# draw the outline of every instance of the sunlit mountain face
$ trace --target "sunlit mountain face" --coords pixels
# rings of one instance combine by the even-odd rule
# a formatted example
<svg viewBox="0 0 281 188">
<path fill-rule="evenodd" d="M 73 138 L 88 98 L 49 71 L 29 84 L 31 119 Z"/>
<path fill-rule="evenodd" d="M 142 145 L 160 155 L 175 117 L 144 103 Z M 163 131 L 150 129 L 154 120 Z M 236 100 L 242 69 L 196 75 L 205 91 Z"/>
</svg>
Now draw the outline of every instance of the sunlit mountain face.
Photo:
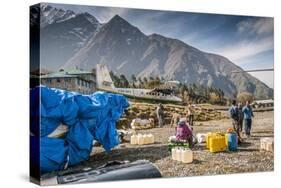
<svg viewBox="0 0 281 188">
<path fill-rule="evenodd" d="M 233 71 L 241 71 L 244 66 L 237 66 L 246 58 L 251 63 L 250 57 L 255 55 L 255 51 L 249 51 L 247 41 L 252 41 L 251 46 L 255 47 L 255 42 L 259 40 L 254 37 L 257 33 L 264 36 L 264 44 L 258 44 L 262 55 L 262 48 L 271 48 L 270 37 L 270 25 L 265 27 L 261 21 L 255 30 L 249 27 L 254 25 L 254 18 L 217 15 L 216 19 L 212 17 L 209 21 L 213 21 L 213 28 L 206 20 L 202 22 L 202 18 L 207 19 L 206 14 L 193 14 L 172 12 L 150 11 L 152 18 L 147 17 L 148 12 L 144 10 L 126 9 L 109 9 L 102 7 L 95 7 L 91 9 L 87 6 L 78 10 L 70 6 L 63 5 L 54 7 L 53 3 L 49 5 L 43 4 L 41 11 L 41 61 L 43 67 L 52 70 L 75 68 L 92 69 L 99 63 L 107 64 L 109 68 L 115 72 L 129 76 L 133 74 L 140 77 L 161 76 L 168 80 L 178 80 L 183 83 L 194 83 L 219 88 L 223 90 L 228 97 L 243 91 L 251 92 L 258 98 L 268 98 L 273 96 L 273 90 L 256 78 L 245 72 L 233 75 Z M 247 39 L 243 39 L 246 52 L 243 49 L 242 42 L 237 43 L 239 35 L 247 29 L 252 31 L 247 34 Z M 200 34 L 211 35 L 204 41 L 199 37 L 187 38 L 197 30 Z M 189 16 L 190 23 L 200 22 L 201 24 L 188 25 L 183 16 Z M 219 22 L 225 26 L 224 30 L 215 24 Z M 219 40 L 221 36 L 229 36 L 224 40 Z M 207 25 L 209 29 L 202 27 L 203 23 Z M 220 52 L 218 45 L 224 47 Z M 210 40 L 213 37 L 219 41 Z M 237 56 L 238 51 L 242 56 Z M 236 28 L 235 32 L 230 28 Z M 148 22 L 141 21 L 142 18 Z M 263 23 L 269 24 L 267 20 Z M 217 53 L 207 53 L 211 51 Z M 172 31 L 176 34 L 171 35 Z"/>
</svg>

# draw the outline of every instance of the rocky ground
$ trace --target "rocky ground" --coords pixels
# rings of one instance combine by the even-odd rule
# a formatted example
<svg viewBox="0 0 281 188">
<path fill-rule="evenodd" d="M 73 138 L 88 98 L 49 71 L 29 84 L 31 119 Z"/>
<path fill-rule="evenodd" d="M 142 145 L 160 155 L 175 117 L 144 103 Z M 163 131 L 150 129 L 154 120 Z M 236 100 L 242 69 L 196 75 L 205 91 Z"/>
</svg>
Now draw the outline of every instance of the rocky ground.
<svg viewBox="0 0 281 188">
<path fill-rule="evenodd" d="M 76 168 L 92 165 L 97 167 L 111 160 L 126 160 L 133 161 L 141 159 L 146 159 L 154 163 L 159 169 L 164 177 L 192 176 L 221 174 L 236 173 L 249 172 L 272 171 L 274 168 L 274 154 L 270 152 L 260 151 L 260 138 L 265 137 L 273 137 L 274 133 L 273 119 L 273 111 L 267 111 L 263 112 L 256 112 L 253 122 L 253 130 L 251 138 L 244 139 L 244 141 L 237 152 L 229 152 L 211 153 L 205 149 L 205 144 L 199 145 L 194 151 L 194 161 L 190 164 L 185 164 L 171 159 L 171 153 L 168 151 L 167 144 L 168 137 L 174 134 L 174 128 L 165 127 L 136 131 L 142 133 L 153 133 L 157 143 L 143 146 L 131 145 L 127 142 L 120 145 L 109 153 L 105 153 L 102 147 L 94 147 L 94 149 L 90 160 L 85 162 Z M 203 133 L 211 131 L 224 131 L 232 125 L 230 119 L 222 119 L 200 122 L 196 120 L 194 129 L 195 133 L 201 132 Z M 128 141 L 129 137 L 125 137 Z"/>
</svg>

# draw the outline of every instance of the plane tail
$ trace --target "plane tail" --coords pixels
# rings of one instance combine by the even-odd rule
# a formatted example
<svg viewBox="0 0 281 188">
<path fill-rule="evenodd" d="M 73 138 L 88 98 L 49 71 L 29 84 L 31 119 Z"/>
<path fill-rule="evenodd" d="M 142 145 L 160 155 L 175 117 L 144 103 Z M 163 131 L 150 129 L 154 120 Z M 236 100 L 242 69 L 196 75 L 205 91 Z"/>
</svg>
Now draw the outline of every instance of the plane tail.
<svg viewBox="0 0 281 188">
<path fill-rule="evenodd" d="M 98 88 L 101 89 L 114 89 L 115 87 L 112 79 L 110 75 L 110 73 L 106 65 L 102 64 L 97 64 L 96 69 L 97 85 Z"/>
</svg>

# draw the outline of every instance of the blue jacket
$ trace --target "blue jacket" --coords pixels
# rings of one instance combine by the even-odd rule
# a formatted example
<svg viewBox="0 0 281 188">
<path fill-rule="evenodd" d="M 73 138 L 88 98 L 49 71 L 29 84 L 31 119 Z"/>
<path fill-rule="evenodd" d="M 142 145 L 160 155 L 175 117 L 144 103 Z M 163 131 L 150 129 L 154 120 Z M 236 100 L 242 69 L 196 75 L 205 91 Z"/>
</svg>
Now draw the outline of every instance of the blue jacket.
<svg viewBox="0 0 281 188">
<path fill-rule="evenodd" d="M 252 119 L 253 115 L 254 117 L 253 113 L 252 108 L 247 106 L 244 106 L 242 110 L 244 117 L 244 119 Z"/>
</svg>

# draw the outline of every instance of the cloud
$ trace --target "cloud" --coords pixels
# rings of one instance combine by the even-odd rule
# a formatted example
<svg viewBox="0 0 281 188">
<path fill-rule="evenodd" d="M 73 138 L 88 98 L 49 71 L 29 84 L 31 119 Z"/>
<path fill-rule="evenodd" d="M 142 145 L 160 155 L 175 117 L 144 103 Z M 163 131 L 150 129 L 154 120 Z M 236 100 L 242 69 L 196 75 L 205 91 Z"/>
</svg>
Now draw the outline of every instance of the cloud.
<svg viewBox="0 0 281 188">
<path fill-rule="evenodd" d="M 168 37 L 173 37 L 178 33 L 181 28 L 183 24 L 183 18 L 171 16 L 168 16 L 172 14 L 169 12 L 157 11 L 153 12 L 143 11 L 138 11 L 139 14 L 135 14 L 131 12 L 133 14 L 129 14 L 128 18 L 127 18 L 130 23 L 136 26 L 143 32 L 148 35 L 153 34 L 151 33 L 156 33 L 167 36 Z"/>
<path fill-rule="evenodd" d="M 252 57 L 259 54 L 263 52 L 266 52 L 270 50 L 273 50 L 274 46 L 273 38 L 271 35 L 270 37 L 266 37 L 261 39 L 255 40 L 254 41 L 252 40 L 247 39 L 243 40 L 240 42 L 230 45 L 227 46 L 221 49 L 217 50 L 217 54 L 218 53 L 226 57 L 235 62 L 238 61 L 240 61 L 247 58 Z"/>
<path fill-rule="evenodd" d="M 94 14 L 100 22 L 104 23 L 109 21 L 110 19 L 116 15 L 118 15 L 122 17 L 123 17 L 127 14 L 128 10 L 129 9 L 119 8 L 109 7 L 107 8 L 100 8 L 100 10 L 98 14 Z"/>
<path fill-rule="evenodd" d="M 250 19 L 249 17 L 249 19 L 242 21 L 237 24 L 237 29 L 239 33 L 246 34 L 244 33 L 252 34 L 256 34 L 260 35 L 265 34 L 269 34 L 273 33 L 273 18 L 268 18 Z"/>
<path fill-rule="evenodd" d="M 268 86 L 271 88 L 274 88 L 274 76 L 273 72 L 251 72 L 250 74 L 255 77 L 262 81 Z"/>
</svg>

